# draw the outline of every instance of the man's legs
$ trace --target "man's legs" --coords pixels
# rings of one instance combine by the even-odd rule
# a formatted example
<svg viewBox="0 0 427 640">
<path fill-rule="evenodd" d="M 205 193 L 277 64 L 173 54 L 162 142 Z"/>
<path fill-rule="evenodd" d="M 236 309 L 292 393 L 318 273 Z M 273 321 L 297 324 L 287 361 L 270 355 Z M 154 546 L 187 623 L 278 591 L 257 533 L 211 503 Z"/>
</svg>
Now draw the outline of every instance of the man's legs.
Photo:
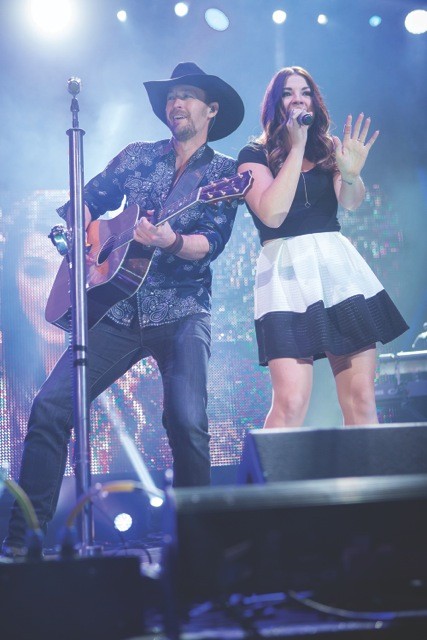
<svg viewBox="0 0 427 640">
<path fill-rule="evenodd" d="M 36 512 L 41 526 L 44 531 L 55 513 L 67 457 L 67 448 L 72 427 L 73 387 L 72 364 L 69 350 L 62 356 L 35 398 L 30 415 L 27 435 L 25 439 L 19 483 L 27 494 Z M 89 353 L 88 387 L 91 401 L 131 367 L 141 357 L 140 336 L 139 330 L 133 331 L 102 322 L 89 332 Z M 4 543 L 4 548 L 20 548 L 25 547 L 26 523 L 20 507 L 15 503 L 12 510 L 9 526 L 9 531 Z"/>
<path fill-rule="evenodd" d="M 207 387 L 208 365 L 210 354 L 210 317 L 206 314 L 190 315 L 172 324 L 152 329 L 145 334 L 144 345 L 148 346 L 156 359 L 162 376 L 164 392 L 164 401 L 163 422 L 173 454 L 174 486 L 197 486 L 210 484 L 210 462 L 207 408 Z"/>
</svg>

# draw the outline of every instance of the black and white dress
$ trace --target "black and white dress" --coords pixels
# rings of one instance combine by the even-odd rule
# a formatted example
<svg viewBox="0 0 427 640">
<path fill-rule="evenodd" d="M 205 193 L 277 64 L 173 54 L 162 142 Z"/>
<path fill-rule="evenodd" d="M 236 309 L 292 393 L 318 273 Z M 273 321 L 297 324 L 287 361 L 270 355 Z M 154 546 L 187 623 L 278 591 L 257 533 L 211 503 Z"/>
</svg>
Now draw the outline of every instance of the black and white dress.
<svg viewBox="0 0 427 640">
<path fill-rule="evenodd" d="M 287 217 L 279 228 L 273 229 L 264 225 L 254 213 L 250 211 L 259 234 L 262 247 L 257 263 L 255 286 L 255 323 L 260 365 L 267 365 L 269 360 L 281 357 L 322 359 L 329 352 L 336 355 L 350 354 L 377 342 L 387 343 L 407 330 L 408 326 L 378 279 L 368 265 L 349 240 L 341 234 L 337 216 L 338 204 L 334 190 L 332 174 L 315 167 L 300 176 L 294 200 Z M 239 154 L 238 165 L 249 162 L 268 165 L 263 148 L 248 145 Z"/>
</svg>

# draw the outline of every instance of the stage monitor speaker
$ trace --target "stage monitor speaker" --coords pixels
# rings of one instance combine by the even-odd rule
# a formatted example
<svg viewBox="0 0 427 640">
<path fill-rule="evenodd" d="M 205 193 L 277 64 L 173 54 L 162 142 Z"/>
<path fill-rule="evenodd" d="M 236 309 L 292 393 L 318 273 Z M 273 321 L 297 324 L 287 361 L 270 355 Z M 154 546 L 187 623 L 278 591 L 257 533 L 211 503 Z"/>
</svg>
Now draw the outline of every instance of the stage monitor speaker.
<svg viewBox="0 0 427 640">
<path fill-rule="evenodd" d="M 176 489 L 168 507 L 171 511 L 163 557 L 164 574 L 170 586 L 170 601 L 178 601 L 180 609 L 209 600 L 224 603 L 231 594 L 283 593 L 289 590 L 331 594 L 331 600 L 349 609 L 358 606 L 387 608 L 404 606 L 415 608 L 427 600 L 427 517 L 427 475 L 345 478 L 272 483 L 268 485 L 248 485 L 221 487 Z"/>
<path fill-rule="evenodd" d="M 238 469 L 237 476 L 239 483 L 258 483 L 332 478 L 418 474 L 427 473 L 427 422 L 417 424 L 385 425 L 356 427 L 283 429 L 259 429 L 249 430 L 245 437 L 241 462 Z"/>
<path fill-rule="evenodd" d="M 66 561 L 48 560 L 40 562 L 0 563 L 0 636 L 5 640 L 59 639 L 64 640 L 124 640 L 139 635 L 143 630 L 143 591 L 139 557 L 124 557 L 86 558 Z"/>
</svg>

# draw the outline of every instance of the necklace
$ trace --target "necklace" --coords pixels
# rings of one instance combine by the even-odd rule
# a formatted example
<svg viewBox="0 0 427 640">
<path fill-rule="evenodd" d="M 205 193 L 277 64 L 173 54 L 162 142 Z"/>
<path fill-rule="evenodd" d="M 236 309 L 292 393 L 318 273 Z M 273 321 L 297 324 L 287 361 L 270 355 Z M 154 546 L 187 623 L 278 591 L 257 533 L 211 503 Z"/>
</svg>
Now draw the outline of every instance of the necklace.
<svg viewBox="0 0 427 640">
<path fill-rule="evenodd" d="M 312 205 L 311 204 L 308 199 L 307 189 L 305 177 L 303 172 L 301 172 L 301 177 L 302 175 L 304 189 L 305 197 L 305 207 L 308 208 Z"/>
</svg>

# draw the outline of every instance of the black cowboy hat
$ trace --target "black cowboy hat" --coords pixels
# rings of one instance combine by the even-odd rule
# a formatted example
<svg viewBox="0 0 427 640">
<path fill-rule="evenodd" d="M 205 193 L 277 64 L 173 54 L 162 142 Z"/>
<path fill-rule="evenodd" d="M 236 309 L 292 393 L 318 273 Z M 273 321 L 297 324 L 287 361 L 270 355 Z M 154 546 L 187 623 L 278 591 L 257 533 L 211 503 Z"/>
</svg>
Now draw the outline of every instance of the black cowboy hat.
<svg viewBox="0 0 427 640">
<path fill-rule="evenodd" d="M 219 110 L 215 117 L 215 121 L 209 132 L 209 140 L 213 141 L 226 137 L 238 128 L 244 118 L 244 107 L 243 102 L 238 93 L 228 84 L 217 76 L 209 75 L 204 72 L 194 62 L 182 62 L 177 65 L 173 71 L 170 79 L 145 82 L 144 85 L 154 112 L 160 120 L 167 125 L 166 113 L 165 111 L 168 92 L 173 86 L 183 84 L 197 87 L 207 92 L 209 102 L 219 102 Z"/>
</svg>

